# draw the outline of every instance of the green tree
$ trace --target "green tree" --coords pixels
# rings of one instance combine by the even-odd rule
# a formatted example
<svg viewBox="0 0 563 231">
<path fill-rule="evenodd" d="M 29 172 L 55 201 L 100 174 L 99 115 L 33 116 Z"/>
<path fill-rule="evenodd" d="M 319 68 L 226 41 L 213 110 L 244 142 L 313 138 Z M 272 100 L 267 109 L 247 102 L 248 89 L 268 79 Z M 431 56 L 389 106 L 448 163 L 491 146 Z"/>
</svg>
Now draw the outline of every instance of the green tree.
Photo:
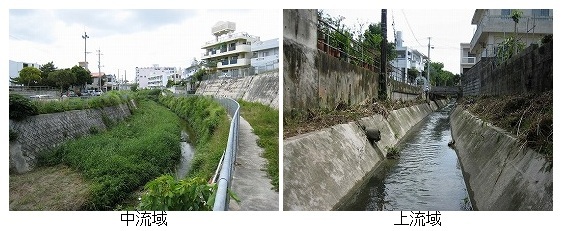
<svg viewBox="0 0 563 231">
<path fill-rule="evenodd" d="M 172 79 L 168 79 L 166 86 L 166 88 L 169 88 L 173 86 L 174 85 L 174 81 Z"/>
<path fill-rule="evenodd" d="M 41 79 L 41 73 L 39 69 L 32 67 L 24 67 L 19 73 L 18 77 L 12 79 L 11 82 L 17 84 L 22 84 L 26 86 L 34 86 L 38 85 Z"/>
<path fill-rule="evenodd" d="M 45 86 L 57 87 L 56 86 L 56 84 L 49 79 L 49 73 L 51 73 L 57 70 L 57 68 L 53 63 L 53 61 L 51 61 L 46 64 L 42 65 L 39 69 L 41 72 L 41 80 L 40 85 Z"/>
<path fill-rule="evenodd" d="M 75 76 L 76 80 L 77 81 L 73 84 L 71 85 L 76 85 L 80 86 L 80 89 L 85 89 L 87 83 L 88 84 L 92 84 L 93 81 L 91 75 L 90 71 L 76 65 L 71 68 L 71 71 L 74 76 Z"/>
<path fill-rule="evenodd" d="M 131 85 L 130 90 L 134 92 L 136 92 L 138 89 L 139 84 L 137 83 L 135 83 Z"/>
<path fill-rule="evenodd" d="M 196 71 L 192 77 L 192 79 L 194 79 L 199 82 L 201 82 L 202 81 L 204 76 L 206 75 L 207 71 L 204 69 L 198 69 L 200 70 Z"/>
<path fill-rule="evenodd" d="M 419 72 L 416 68 L 412 67 L 411 68 L 407 70 L 408 81 L 410 82 L 414 82 L 416 78 L 417 76 L 418 78 Z"/>
<path fill-rule="evenodd" d="M 431 62 L 430 65 L 430 84 L 434 86 L 455 86 L 459 81 L 459 75 L 455 76 L 452 72 L 445 70 L 443 70 L 444 66 L 444 64 L 440 62 Z"/>
<path fill-rule="evenodd" d="M 57 70 L 53 72 L 49 73 L 49 77 L 48 77 L 58 88 L 59 86 L 62 93 L 65 89 L 67 89 L 72 85 L 76 83 L 76 77 L 72 72 L 70 69 L 66 68 L 66 69 Z"/>
</svg>

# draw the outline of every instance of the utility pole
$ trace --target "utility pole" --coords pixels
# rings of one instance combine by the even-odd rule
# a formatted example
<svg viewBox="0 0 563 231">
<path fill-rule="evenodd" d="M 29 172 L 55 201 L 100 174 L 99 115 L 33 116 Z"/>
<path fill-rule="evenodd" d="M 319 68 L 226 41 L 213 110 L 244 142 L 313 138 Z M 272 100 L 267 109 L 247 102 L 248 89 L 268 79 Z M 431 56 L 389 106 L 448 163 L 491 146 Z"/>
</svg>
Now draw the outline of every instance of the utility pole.
<svg viewBox="0 0 563 231">
<path fill-rule="evenodd" d="M 428 52 L 427 67 L 428 65 L 427 72 L 427 80 L 428 88 L 430 88 L 430 80 L 429 76 L 430 70 L 430 51 L 431 47 L 430 43 L 431 37 L 428 37 Z"/>
<path fill-rule="evenodd" d="M 83 36 L 82 34 L 82 38 L 84 39 L 85 43 L 84 53 L 85 57 L 84 61 L 86 65 L 87 61 L 86 56 L 87 56 L 86 43 L 86 42 L 89 37 L 86 33 L 85 31 Z"/>
<path fill-rule="evenodd" d="M 381 14 L 381 26 L 383 38 L 380 45 L 381 47 L 380 73 L 379 90 L 379 98 L 383 100 L 387 100 L 387 43 L 387 11 L 386 9 L 382 9 Z M 374 59 L 377 60 L 377 58 Z"/>
<path fill-rule="evenodd" d="M 98 54 L 98 67 L 99 83 L 99 88 L 100 92 L 102 88 L 102 78 L 103 76 L 101 74 L 101 60 L 100 56 L 102 55 L 100 49 L 97 50 Z"/>
</svg>

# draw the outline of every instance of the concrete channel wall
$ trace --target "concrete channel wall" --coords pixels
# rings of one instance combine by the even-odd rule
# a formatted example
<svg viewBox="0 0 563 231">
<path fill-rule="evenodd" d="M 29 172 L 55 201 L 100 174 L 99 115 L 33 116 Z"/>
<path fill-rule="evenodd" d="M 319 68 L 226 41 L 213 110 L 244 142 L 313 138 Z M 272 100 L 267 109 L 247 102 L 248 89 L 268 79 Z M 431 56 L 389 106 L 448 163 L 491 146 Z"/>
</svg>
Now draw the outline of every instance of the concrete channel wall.
<svg viewBox="0 0 563 231">
<path fill-rule="evenodd" d="M 450 118 L 453 137 L 465 179 L 474 209 L 481 210 L 498 210 L 502 211 L 513 210 L 553 210 L 553 174 L 551 166 L 540 154 L 524 146 L 508 133 L 481 120 L 458 106 L 452 113 Z"/>
<path fill-rule="evenodd" d="M 283 210 L 323 211 L 336 209 L 344 201 L 368 179 L 370 173 L 377 168 L 386 157 L 388 147 L 394 147 L 407 131 L 436 109 L 445 105 L 445 101 L 437 101 L 392 111 L 386 118 L 379 114 L 361 119 L 357 122 L 337 125 L 317 131 L 289 138 L 283 141 L 284 158 L 283 162 L 284 198 Z M 359 124 L 369 127 L 375 127 L 381 130 L 381 140 L 373 146 L 369 143 Z"/>
<path fill-rule="evenodd" d="M 76 110 L 64 112 L 31 116 L 19 121 L 10 120 L 9 125 L 10 130 L 17 133 L 17 139 L 9 143 L 9 166 L 10 172 L 24 173 L 32 170 L 36 162 L 36 158 L 44 151 L 55 147 L 69 140 L 88 135 L 95 131 L 106 131 L 107 127 L 104 120 L 113 122 L 114 123 L 123 120 L 131 115 L 131 113 L 126 103 L 118 106 L 108 107 L 101 109 L 96 109 Z"/>
<path fill-rule="evenodd" d="M 222 78 L 202 81 L 200 87 L 197 89 L 196 94 L 209 95 L 234 99 L 236 100 L 241 99 L 245 101 L 260 103 L 271 107 L 277 109 L 279 108 L 279 71 L 268 72 L 256 75 L 248 76 L 240 78 Z"/>
</svg>

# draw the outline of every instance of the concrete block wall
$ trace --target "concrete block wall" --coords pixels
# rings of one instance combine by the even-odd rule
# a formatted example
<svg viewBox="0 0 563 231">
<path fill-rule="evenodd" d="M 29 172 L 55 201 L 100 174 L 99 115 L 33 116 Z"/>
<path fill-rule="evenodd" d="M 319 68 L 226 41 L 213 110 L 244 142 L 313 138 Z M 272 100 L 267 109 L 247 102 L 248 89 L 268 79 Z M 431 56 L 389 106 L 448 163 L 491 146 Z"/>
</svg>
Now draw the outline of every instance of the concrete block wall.
<svg viewBox="0 0 563 231">
<path fill-rule="evenodd" d="M 553 89 L 553 41 L 542 46 L 532 45 L 505 62 L 499 64 L 495 58 L 484 58 L 463 75 L 462 79 L 463 91 L 463 95 L 499 95 L 522 94 L 540 92 Z"/>
<path fill-rule="evenodd" d="M 337 209 L 345 201 L 368 179 L 369 173 L 375 170 L 380 165 L 387 155 L 387 147 L 394 147 L 407 131 L 433 111 L 446 103 L 442 102 L 436 103 L 432 102 L 428 104 L 423 104 L 392 111 L 387 118 L 377 114 L 373 116 L 360 119 L 357 123 L 353 122 L 337 125 L 317 131 L 289 138 L 283 141 L 284 201 L 283 210 L 303 210 L 308 211 L 319 210 L 324 211 Z M 374 147 L 370 144 L 358 124 L 362 124 L 368 127 L 375 127 L 381 130 L 381 139 Z"/>
<path fill-rule="evenodd" d="M 196 94 L 205 95 L 210 95 L 229 98 L 238 100 L 239 98 L 249 102 L 257 102 L 271 107 L 277 109 L 279 108 L 279 71 L 271 71 L 273 72 L 268 72 L 257 75 L 248 76 L 241 78 L 222 78 L 202 81 L 200 87 L 196 90 Z"/>
<path fill-rule="evenodd" d="M 479 210 L 513 211 L 518 210 L 545 210 L 549 211 L 553 210 L 553 174 L 551 165 L 538 153 L 524 146 L 508 133 L 481 120 L 458 106 L 452 113 L 450 118 L 452 137 L 455 142 L 455 146 L 474 209 Z"/>
<path fill-rule="evenodd" d="M 110 121 L 115 122 L 121 121 L 132 115 L 126 103 L 122 105 L 97 109 L 77 110 L 58 113 L 44 114 L 29 117 L 21 121 L 9 121 L 9 128 L 17 133 L 18 137 L 15 141 L 10 142 L 10 171 L 21 173 L 29 171 L 33 168 L 36 163 L 36 159 L 42 152 L 55 147 L 69 140 L 89 135 L 92 128 L 104 132 L 107 128 L 102 118 L 105 117 Z"/>
</svg>

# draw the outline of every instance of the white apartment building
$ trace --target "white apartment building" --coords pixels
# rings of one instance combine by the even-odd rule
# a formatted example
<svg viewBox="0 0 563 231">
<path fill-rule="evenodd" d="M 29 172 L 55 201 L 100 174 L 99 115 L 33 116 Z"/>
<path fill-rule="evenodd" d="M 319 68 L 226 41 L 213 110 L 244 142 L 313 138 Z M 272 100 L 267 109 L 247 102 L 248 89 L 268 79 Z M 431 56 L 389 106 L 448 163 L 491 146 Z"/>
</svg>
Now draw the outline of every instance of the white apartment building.
<svg viewBox="0 0 563 231">
<path fill-rule="evenodd" d="M 9 82 L 9 86 L 17 86 L 17 84 L 14 84 L 9 81 L 13 78 L 19 77 L 19 72 L 25 67 L 34 67 L 38 69 L 40 68 L 40 65 L 36 63 L 19 62 L 11 60 L 9 60 L 9 76 L 8 80 Z"/>
<path fill-rule="evenodd" d="M 476 55 L 470 52 L 470 43 L 460 43 L 460 75 L 461 75 L 470 69 L 476 62 Z"/>
<path fill-rule="evenodd" d="M 425 55 L 415 49 L 402 45 L 402 32 L 397 30 L 397 36 L 396 47 L 397 57 L 392 61 L 392 65 L 400 70 L 402 72 L 393 74 L 392 78 L 400 82 L 415 84 L 414 79 L 409 80 L 408 75 L 408 70 L 412 68 L 417 69 L 418 73 L 417 77 L 422 76 L 421 75 L 424 70 L 424 62 L 427 58 Z"/>
<path fill-rule="evenodd" d="M 515 23 L 511 17 L 513 10 L 509 9 L 476 9 L 470 24 L 478 26 L 477 27 L 470 44 L 469 53 L 475 54 L 477 63 L 483 57 L 493 57 L 497 54 L 498 45 L 508 36 L 514 35 Z M 516 38 L 527 46 L 533 43 L 537 43 L 546 35 L 553 34 L 553 9 L 522 9 L 523 14 L 516 27 Z"/>
<path fill-rule="evenodd" d="M 179 79 L 181 75 L 179 68 L 171 67 L 161 67 L 157 64 L 153 64 L 153 67 L 141 67 L 143 68 L 136 67 L 135 83 L 137 83 L 139 89 L 146 89 L 165 88 L 169 78 L 175 81 Z"/>
<path fill-rule="evenodd" d="M 205 52 L 202 56 L 202 60 L 209 64 L 212 64 L 221 75 L 235 77 L 244 76 L 248 67 L 250 67 L 252 54 L 251 45 L 255 42 L 260 41 L 259 37 L 251 35 L 245 32 L 233 33 L 236 29 L 236 24 L 233 22 L 227 22 L 221 21 L 212 26 L 212 33 L 215 37 L 214 40 L 206 42 L 201 48 L 205 50 Z"/>
<path fill-rule="evenodd" d="M 279 39 L 275 38 L 270 40 L 254 42 L 251 46 L 252 56 L 251 62 L 251 66 L 254 67 L 257 72 L 265 71 L 269 70 L 278 69 L 279 67 Z"/>
<path fill-rule="evenodd" d="M 182 74 L 182 78 L 183 80 L 187 80 L 191 79 L 191 78 L 200 68 L 200 66 L 198 65 L 193 65 L 189 67 L 184 69 Z"/>
</svg>

